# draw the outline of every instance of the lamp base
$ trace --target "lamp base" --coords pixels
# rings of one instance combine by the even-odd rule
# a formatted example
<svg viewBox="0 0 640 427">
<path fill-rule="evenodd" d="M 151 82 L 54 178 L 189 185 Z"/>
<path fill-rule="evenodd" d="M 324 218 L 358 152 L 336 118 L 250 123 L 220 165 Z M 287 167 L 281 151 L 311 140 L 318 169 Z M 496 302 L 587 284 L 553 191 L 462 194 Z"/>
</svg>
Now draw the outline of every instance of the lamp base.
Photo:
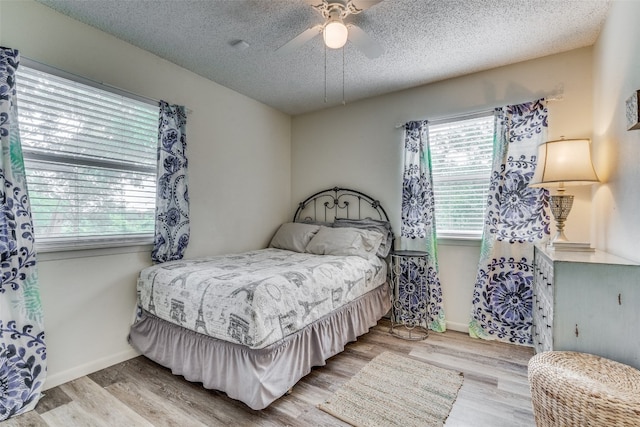
<svg viewBox="0 0 640 427">
<path fill-rule="evenodd" d="M 595 252 L 595 248 L 591 247 L 590 243 L 586 242 L 579 242 L 557 241 L 553 241 L 548 244 L 548 248 L 557 251 L 563 251 L 572 252 L 570 251 L 579 252 Z"/>
<path fill-rule="evenodd" d="M 565 222 L 572 208 L 574 196 L 564 194 L 564 190 L 562 189 L 559 194 L 550 196 L 550 200 L 551 210 L 556 222 L 557 233 L 553 239 L 548 245 L 549 248 L 558 251 L 571 251 L 592 252 L 596 249 L 591 248 L 589 243 L 570 242 L 567 238 L 564 232 Z"/>
</svg>

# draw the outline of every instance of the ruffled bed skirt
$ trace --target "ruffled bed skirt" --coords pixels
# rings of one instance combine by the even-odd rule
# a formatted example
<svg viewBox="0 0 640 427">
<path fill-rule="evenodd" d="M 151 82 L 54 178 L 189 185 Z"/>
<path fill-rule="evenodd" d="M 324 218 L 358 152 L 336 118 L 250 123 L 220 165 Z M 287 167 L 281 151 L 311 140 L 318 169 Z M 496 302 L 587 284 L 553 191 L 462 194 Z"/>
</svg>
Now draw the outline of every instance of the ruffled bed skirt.
<svg viewBox="0 0 640 427">
<path fill-rule="evenodd" d="M 134 348 L 150 359 L 172 370 L 172 374 L 179 375 L 192 382 L 202 382 L 205 388 L 223 391 L 230 397 L 242 401 L 254 410 L 262 409 L 283 395 L 315 366 L 323 366 L 328 358 L 344 350 L 344 346 L 369 330 L 391 308 L 389 287 L 386 283 L 278 342 L 261 349 L 252 349 L 245 346 L 216 339 L 175 325 L 144 312 L 141 319 L 130 328 L 129 342 Z"/>
</svg>

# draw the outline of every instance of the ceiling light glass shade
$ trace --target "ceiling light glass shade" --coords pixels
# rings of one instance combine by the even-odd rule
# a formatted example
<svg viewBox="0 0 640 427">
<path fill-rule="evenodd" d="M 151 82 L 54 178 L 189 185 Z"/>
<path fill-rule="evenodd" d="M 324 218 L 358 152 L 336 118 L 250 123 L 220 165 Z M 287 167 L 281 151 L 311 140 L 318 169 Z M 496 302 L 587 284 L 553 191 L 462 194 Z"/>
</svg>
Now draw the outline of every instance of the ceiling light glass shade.
<svg viewBox="0 0 640 427">
<path fill-rule="evenodd" d="M 326 24 L 323 31 L 323 35 L 324 41 L 327 47 L 334 49 L 338 49 L 342 47 L 346 44 L 348 36 L 348 30 L 346 26 L 339 20 L 333 20 Z"/>
<path fill-rule="evenodd" d="M 562 139 L 543 143 L 538 148 L 537 166 L 529 185 L 535 187 L 553 188 L 557 187 L 562 188 L 566 185 L 586 185 L 595 183 L 599 181 L 592 164 L 589 139 Z"/>
</svg>

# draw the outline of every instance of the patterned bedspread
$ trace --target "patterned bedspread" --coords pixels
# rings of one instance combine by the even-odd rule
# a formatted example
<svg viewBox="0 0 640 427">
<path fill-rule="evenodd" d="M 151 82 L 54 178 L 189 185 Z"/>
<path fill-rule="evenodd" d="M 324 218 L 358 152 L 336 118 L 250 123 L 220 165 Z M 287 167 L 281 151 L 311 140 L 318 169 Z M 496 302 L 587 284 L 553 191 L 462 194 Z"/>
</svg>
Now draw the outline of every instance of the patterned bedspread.
<svg viewBox="0 0 640 427">
<path fill-rule="evenodd" d="M 143 269 L 137 284 L 140 307 L 160 318 L 218 339 L 242 344 L 256 349 L 265 347 L 297 331 L 334 310 L 376 288 L 386 280 L 386 264 L 379 258 L 366 259 L 355 256 L 346 257 L 300 253 L 276 249 L 265 249 L 232 255 L 226 255 L 194 260 L 173 261 Z"/>
</svg>

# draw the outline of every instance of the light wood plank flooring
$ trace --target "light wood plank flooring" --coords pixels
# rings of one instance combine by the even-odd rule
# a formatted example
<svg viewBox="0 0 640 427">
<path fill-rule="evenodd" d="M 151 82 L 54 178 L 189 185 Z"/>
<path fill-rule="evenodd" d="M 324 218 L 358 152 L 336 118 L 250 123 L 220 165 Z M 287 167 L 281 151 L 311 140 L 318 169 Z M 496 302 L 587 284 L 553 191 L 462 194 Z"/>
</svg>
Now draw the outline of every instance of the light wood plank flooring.
<svg viewBox="0 0 640 427">
<path fill-rule="evenodd" d="M 255 411 L 217 391 L 205 390 L 200 384 L 190 383 L 143 357 L 138 357 L 46 391 L 36 410 L 1 423 L 0 427 L 21 426 L 58 426 L 62 427 L 115 426 L 174 426 L 178 427 L 223 426 L 347 426 L 343 423 L 315 407 L 331 394 L 374 357 L 385 351 L 394 351 L 439 366 L 464 373 L 464 383 L 445 426 L 451 427 L 472 426 L 502 427 L 534 426 L 527 376 L 527 364 L 534 351 L 530 348 L 472 339 L 465 334 L 451 331 L 441 334 L 433 333 L 424 341 L 404 341 L 388 334 L 389 324 L 384 318 L 367 334 L 347 346 L 344 352 L 329 359 L 326 366 L 316 368 L 296 385 L 290 395 L 282 397 L 265 410 Z M 401 399 L 403 396 L 389 396 L 390 399 Z"/>
</svg>

